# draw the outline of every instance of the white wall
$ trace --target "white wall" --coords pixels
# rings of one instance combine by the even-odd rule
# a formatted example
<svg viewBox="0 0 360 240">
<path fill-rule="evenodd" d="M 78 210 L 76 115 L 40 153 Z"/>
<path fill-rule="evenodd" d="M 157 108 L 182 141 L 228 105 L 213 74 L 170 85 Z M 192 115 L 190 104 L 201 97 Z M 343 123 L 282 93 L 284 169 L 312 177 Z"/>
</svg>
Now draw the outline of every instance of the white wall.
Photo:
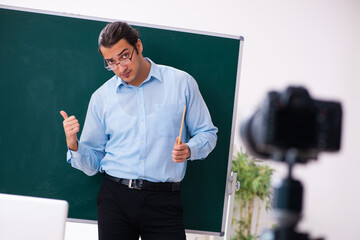
<svg viewBox="0 0 360 240">
<path fill-rule="evenodd" d="M 327 240 L 349 239 L 360 239 L 360 212 L 360 194 L 358 190 L 360 160 L 357 149 L 360 138 L 360 112 L 359 108 L 360 100 L 358 92 L 360 88 L 360 0 L 272 0 L 247 1 L 243 0 L 184 0 L 180 1 L 148 0 L 129 1 L 113 0 L 95 2 L 66 0 L 54 2 L 41 0 L 24 1 L 18 0 L 0 0 L 0 4 L 25 7 L 138 22 L 245 36 L 239 100 L 238 119 L 241 120 L 255 108 L 269 89 L 281 90 L 289 84 L 300 84 L 308 87 L 313 97 L 341 100 L 343 104 L 344 116 L 342 150 L 337 154 L 322 154 L 317 162 L 297 167 L 295 173 L 304 184 L 306 189 L 304 217 L 300 229 L 310 232 L 312 236 L 326 236 Z M 279 171 L 278 175 L 282 175 L 283 166 L 275 165 Z M 236 145 L 241 145 L 237 135 Z"/>
</svg>

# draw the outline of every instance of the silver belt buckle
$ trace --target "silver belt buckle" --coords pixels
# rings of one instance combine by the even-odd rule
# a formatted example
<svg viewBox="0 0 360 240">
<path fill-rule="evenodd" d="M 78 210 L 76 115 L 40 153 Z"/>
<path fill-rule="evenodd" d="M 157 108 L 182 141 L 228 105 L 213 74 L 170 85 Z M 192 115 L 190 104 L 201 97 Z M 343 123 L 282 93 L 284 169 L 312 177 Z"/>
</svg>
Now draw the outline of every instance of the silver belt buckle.
<svg viewBox="0 0 360 240">
<path fill-rule="evenodd" d="M 137 182 L 138 180 L 129 179 L 128 188 L 132 189 L 141 190 L 142 190 L 142 183 Z"/>
</svg>

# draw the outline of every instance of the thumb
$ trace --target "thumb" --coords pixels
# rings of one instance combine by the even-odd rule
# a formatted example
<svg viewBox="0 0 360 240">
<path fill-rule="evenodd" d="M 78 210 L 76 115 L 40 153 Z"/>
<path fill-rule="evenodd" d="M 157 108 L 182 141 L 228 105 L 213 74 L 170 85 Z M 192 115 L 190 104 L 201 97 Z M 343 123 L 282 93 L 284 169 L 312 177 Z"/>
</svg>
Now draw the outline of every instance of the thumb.
<svg viewBox="0 0 360 240">
<path fill-rule="evenodd" d="M 68 116 L 66 112 L 62 110 L 61 112 L 60 110 L 60 113 L 64 119 L 65 121 L 68 117 Z"/>
<path fill-rule="evenodd" d="M 179 137 L 180 136 L 176 137 L 176 145 L 180 145 L 182 142 L 179 138 Z"/>
</svg>

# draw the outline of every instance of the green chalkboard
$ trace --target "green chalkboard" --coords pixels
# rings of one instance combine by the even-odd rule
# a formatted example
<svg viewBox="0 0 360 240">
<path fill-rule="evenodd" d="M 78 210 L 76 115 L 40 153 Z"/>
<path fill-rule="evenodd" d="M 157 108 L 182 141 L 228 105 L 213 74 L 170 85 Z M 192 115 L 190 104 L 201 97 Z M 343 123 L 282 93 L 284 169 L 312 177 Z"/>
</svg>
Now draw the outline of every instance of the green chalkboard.
<svg viewBox="0 0 360 240">
<path fill-rule="evenodd" d="M 89 220 L 97 220 L 96 199 L 99 187 L 103 177 L 101 174 L 91 177 L 71 167 L 66 161 L 66 146 L 60 110 L 64 109 L 70 114 L 75 114 L 83 126 L 88 103 L 92 93 L 113 75 L 104 70 L 102 58 L 97 51 L 97 38 L 106 21 L 94 20 L 0 8 L 0 192 L 5 193 L 61 199 L 69 201 L 69 218 Z M 168 65 L 181 69 L 191 74 L 196 80 L 210 111 L 214 123 L 219 129 L 217 146 L 206 160 L 189 162 L 186 176 L 182 185 L 186 229 L 190 230 L 222 233 L 224 228 L 223 217 L 226 183 L 226 179 L 229 172 L 229 156 L 233 125 L 233 113 L 242 38 L 217 36 L 153 27 L 133 25 L 139 30 L 144 47 L 143 55 L 149 57 L 156 63 Z"/>
</svg>

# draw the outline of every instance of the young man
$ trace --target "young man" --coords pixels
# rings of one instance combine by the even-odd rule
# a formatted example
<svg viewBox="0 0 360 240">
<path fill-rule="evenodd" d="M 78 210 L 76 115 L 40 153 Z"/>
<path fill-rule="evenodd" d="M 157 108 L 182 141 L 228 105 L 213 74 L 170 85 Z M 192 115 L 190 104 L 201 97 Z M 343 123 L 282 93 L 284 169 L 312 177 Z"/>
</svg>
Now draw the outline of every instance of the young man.
<svg viewBox="0 0 360 240">
<path fill-rule="evenodd" d="M 215 148 L 217 137 L 217 129 L 212 123 L 210 115 L 194 79 L 187 73 L 170 67 L 158 65 L 142 55 L 143 46 L 136 30 L 123 22 L 114 22 L 107 25 L 100 34 L 98 43 L 100 52 L 104 58 L 105 68 L 116 74 L 92 95 L 80 141 L 76 140 L 80 125 L 74 116 L 68 117 L 65 111 L 61 111 L 68 149 L 68 161 L 74 167 L 83 171 L 88 175 L 104 172 L 104 179 L 98 195 L 98 224 L 100 240 L 115 239 L 137 240 L 140 235 L 143 240 L 167 240 L 186 239 L 185 235 L 180 194 L 180 183 L 185 174 L 187 160 L 203 159 Z M 185 105 L 186 109 L 182 138 L 179 145 L 178 137 Z"/>
</svg>

